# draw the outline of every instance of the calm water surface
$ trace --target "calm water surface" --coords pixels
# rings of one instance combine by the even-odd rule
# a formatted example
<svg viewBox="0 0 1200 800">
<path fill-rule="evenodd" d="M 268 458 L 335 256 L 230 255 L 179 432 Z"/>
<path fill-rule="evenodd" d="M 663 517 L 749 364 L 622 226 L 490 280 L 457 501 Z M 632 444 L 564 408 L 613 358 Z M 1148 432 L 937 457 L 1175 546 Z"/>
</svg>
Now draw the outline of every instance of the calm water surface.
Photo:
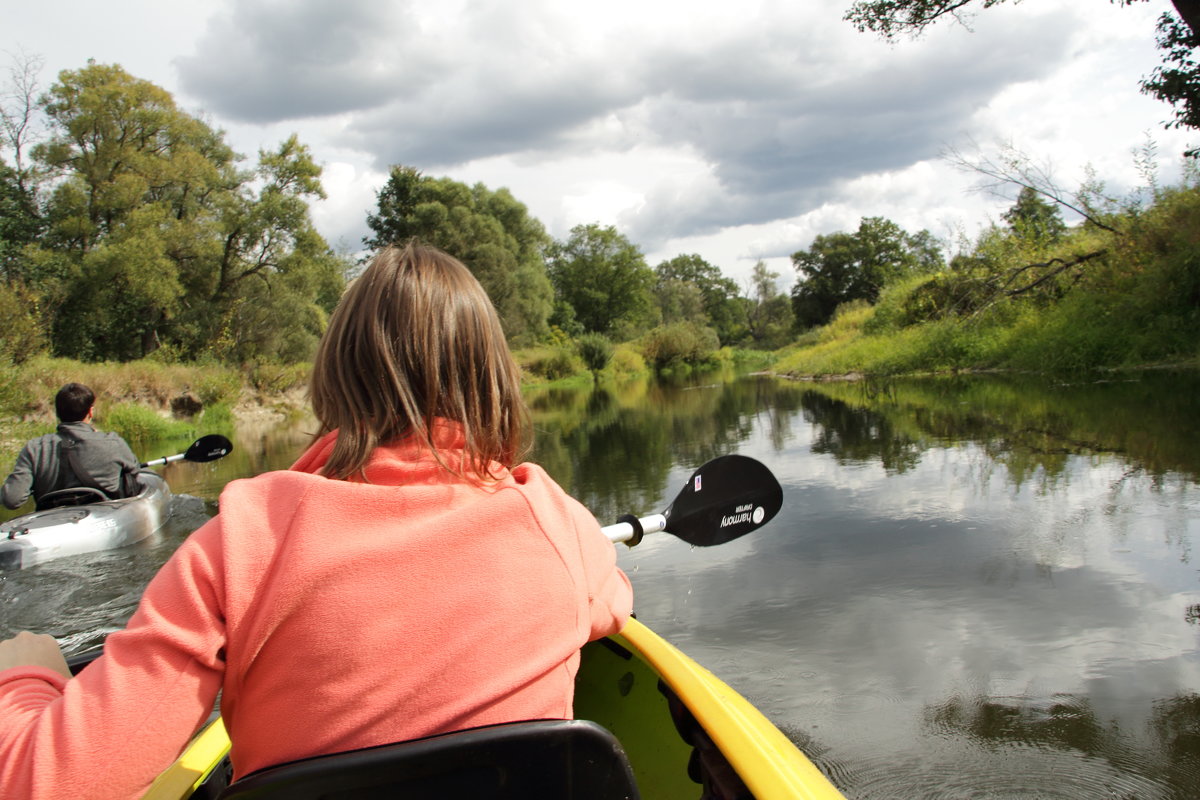
<svg viewBox="0 0 1200 800">
<path fill-rule="evenodd" d="M 1192 549 L 1200 539 L 1200 375 L 1149 372 L 1133 380 L 1070 384 L 996 378 L 809 385 L 753 377 L 670 387 L 642 383 L 599 391 L 544 391 L 531 395 L 540 442 L 534 457 L 606 524 L 621 514 L 662 511 L 694 467 L 715 456 L 735 451 L 764 461 L 784 485 L 785 508 L 767 528 L 721 547 L 694 549 L 664 533 L 618 555 L 634 584 L 638 617 L 741 691 L 800 744 L 849 798 L 1192 798 L 1200 796 L 1200 580 Z M 53 633 L 73 652 L 92 646 L 128 618 L 147 579 L 185 536 L 212 513 L 223 482 L 289 464 L 307 441 L 302 426 L 237 434 L 235 454 L 212 465 L 173 464 L 165 469 L 177 497 L 172 527 L 145 547 L 64 561 L 0 577 L 0 635 L 26 627 Z"/>
</svg>

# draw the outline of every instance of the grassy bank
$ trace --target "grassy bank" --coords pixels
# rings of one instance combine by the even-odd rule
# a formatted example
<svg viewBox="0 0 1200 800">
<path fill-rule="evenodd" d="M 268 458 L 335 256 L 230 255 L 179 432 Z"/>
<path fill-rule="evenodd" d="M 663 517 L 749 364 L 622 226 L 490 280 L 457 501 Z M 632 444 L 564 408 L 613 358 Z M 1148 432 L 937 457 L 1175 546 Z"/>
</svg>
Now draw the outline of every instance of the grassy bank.
<svg viewBox="0 0 1200 800">
<path fill-rule="evenodd" d="M 861 301 L 842 306 L 829 324 L 806 333 L 782 354 L 775 370 L 795 376 L 825 376 L 852 373 L 886 375 L 977 370 L 1003 370 L 1072 373 L 1163 364 L 1200 366 L 1200 187 L 1161 191 L 1150 208 L 1128 208 L 1105 217 L 1107 230 L 1084 224 L 1056 242 L 1022 242 L 1013 233 L 996 229 L 983 236 L 973 252 L 958 256 L 947 271 L 910 279 L 884 288 L 874 306 Z"/>
<path fill-rule="evenodd" d="M 878 307 L 852 307 L 839 314 L 830 324 L 808 334 L 781 353 L 774 371 L 794 377 L 822 377 L 860 374 L 879 376 L 997 370 L 1065 374 L 1166 365 L 1200 367 L 1200 325 L 1197 320 L 1174 318 L 1112 320 L 1117 315 L 1100 298 L 1091 297 L 1049 308 L 1027 307 L 1008 314 L 972 319 L 941 319 L 880 332 L 871 328 Z"/>
<path fill-rule="evenodd" d="M 216 365 L 167 364 L 149 360 L 121 363 L 84 363 L 66 359 L 35 357 L 18 366 L 0 366 L 0 465 L 9 468 L 26 439 L 55 430 L 56 421 L 52 398 L 63 384 L 74 381 L 88 385 L 96 394 L 96 417 L 99 428 L 120 433 L 136 450 L 141 443 L 191 437 L 204 433 L 230 431 L 236 415 L 248 408 L 296 406 L 298 394 L 307 379 L 308 365 L 281 366 L 261 365 L 242 370 Z"/>
</svg>

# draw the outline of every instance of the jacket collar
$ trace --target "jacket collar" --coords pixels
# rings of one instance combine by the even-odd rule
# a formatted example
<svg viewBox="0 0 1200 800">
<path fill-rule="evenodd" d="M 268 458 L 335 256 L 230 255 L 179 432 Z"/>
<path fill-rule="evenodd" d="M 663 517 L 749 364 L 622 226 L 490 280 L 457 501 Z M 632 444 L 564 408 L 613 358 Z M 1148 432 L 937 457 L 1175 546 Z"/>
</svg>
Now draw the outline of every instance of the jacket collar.
<svg viewBox="0 0 1200 800">
<path fill-rule="evenodd" d="M 80 434 L 91 432 L 95 432 L 96 429 L 90 424 L 82 421 L 74 422 L 60 422 L 57 427 L 57 433 L 75 439 L 80 438 Z"/>
<path fill-rule="evenodd" d="M 446 472 L 424 441 L 410 435 L 396 441 L 377 446 L 368 459 L 365 470 L 370 482 L 373 474 L 381 471 L 390 472 L 401 464 L 429 466 L 435 467 L 438 472 Z M 465 455 L 465 436 L 460 423 L 442 418 L 436 418 L 430 432 L 434 446 L 447 466 L 459 466 Z M 289 469 L 296 471 L 319 474 L 331 455 L 338 436 L 338 431 L 334 430 L 317 439 Z M 495 474 L 508 473 L 499 465 L 495 465 Z"/>
</svg>

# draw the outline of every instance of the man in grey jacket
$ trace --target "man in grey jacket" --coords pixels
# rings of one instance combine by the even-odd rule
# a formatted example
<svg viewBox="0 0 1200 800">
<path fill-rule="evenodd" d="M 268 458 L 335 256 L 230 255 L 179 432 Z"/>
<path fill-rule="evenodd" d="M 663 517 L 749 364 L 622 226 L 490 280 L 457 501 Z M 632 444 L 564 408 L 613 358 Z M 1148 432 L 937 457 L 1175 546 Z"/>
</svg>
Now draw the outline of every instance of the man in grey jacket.
<svg viewBox="0 0 1200 800">
<path fill-rule="evenodd" d="M 59 422 L 56 433 L 47 434 L 29 441 L 20 452 L 13 470 L 0 489 L 0 497 L 7 508 L 14 509 L 23 504 L 32 492 L 40 510 L 45 494 L 62 489 L 84 487 L 99 490 L 111 499 L 137 494 L 139 486 L 135 477 L 141 466 L 126 442 L 117 434 L 97 431 L 91 424 L 94 408 L 94 392 L 80 383 L 69 383 L 60 389 L 54 400 Z"/>
</svg>

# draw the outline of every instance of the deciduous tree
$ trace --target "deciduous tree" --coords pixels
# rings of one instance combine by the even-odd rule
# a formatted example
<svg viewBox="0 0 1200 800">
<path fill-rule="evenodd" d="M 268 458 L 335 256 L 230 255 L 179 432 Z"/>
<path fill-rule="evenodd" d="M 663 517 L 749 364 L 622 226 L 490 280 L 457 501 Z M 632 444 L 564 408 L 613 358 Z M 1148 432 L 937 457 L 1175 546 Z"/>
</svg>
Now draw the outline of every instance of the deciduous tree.
<svg viewBox="0 0 1200 800">
<path fill-rule="evenodd" d="M 875 302 L 882 288 L 890 282 L 916 274 L 934 272 L 942 267 L 943 261 L 936 239 L 927 231 L 909 235 L 895 223 L 880 217 L 862 218 L 856 233 L 838 233 L 817 236 L 810 248 L 793 254 L 792 261 L 801 278 L 792 290 L 793 308 L 798 326 L 806 328 L 824 324 L 830 320 L 839 304 L 858 299 Z"/>
<path fill-rule="evenodd" d="M 751 290 L 746 303 L 746 323 L 751 340 L 756 347 L 763 349 L 774 349 L 784 346 L 793 328 L 794 313 L 786 293 L 779 291 L 777 283 L 780 275 L 768 268 L 764 262 L 758 261 L 753 269 L 751 283 Z"/>
<path fill-rule="evenodd" d="M 663 310 L 664 322 L 676 321 L 671 310 L 671 303 L 683 303 L 686 292 L 678 288 L 680 284 L 692 287 L 698 291 L 706 319 L 703 324 L 710 326 L 716 331 L 722 345 L 734 344 L 746 335 L 744 307 L 738 302 L 739 288 L 735 281 L 723 275 L 720 269 L 696 254 L 678 256 L 659 264 L 655 271 L 658 278 L 657 290 Z"/>
<path fill-rule="evenodd" d="M 55 353 L 85 359 L 134 359 L 167 345 L 182 358 L 208 353 L 248 360 L 281 357 L 281 338 L 315 344 L 324 317 L 339 295 L 346 263 L 334 256 L 309 219 L 308 199 L 321 196 L 320 171 L 305 146 L 292 136 L 276 150 L 261 153 L 255 170 L 238 170 L 238 157 L 224 141 L 224 134 L 178 108 L 168 92 L 115 66 L 90 63 L 84 69 L 63 71 L 39 103 L 47 122 L 47 136 L 31 150 L 36 169 L 53 180 L 53 190 L 41 199 L 38 212 L 46 233 L 35 246 L 26 246 L 21 256 L 33 287 L 40 293 Z M 251 318 L 236 311 L 252 304 L 274 333 L 269 344 L 248 327 Z M 307 357 L 303 347 L 292 347 L 288 357 Z M 241 342 L 236 355 L 221 342 Z M 296 308 L 311 306 L 312 313 L 296 313 Z"/>
<path fill-rule="evenodd" d="M 1021 187 L 1016 203 L 1001 216 L 1018 237 L 1042 244 L 1047 244 L 1059 240 L 1067 229 L 1058 206 L 1049 202 L 1032 187 Z"/>
<path fill-rule="evenodd" d="M 441 248 L 463 261 L 472 271 L 488 293 L 500 317 L 509 340 L 517 344 L 529 344 L 546 336 L 554 294 L 546 273 L 544 252 L 550 240 L 541 223 L 506 189 L 491 190 L 482 184 L 471 186 L 446 178 L 430 178 L 411 167 L 395 166 L 377 196 L 377 210 L 366 219 L 374 235 L 364 238 L 364 244 L 373 249 L 415 238 Z"/>
<path fill-rule="evenodd" d="M 573 227 L 566 242 L 553 242 L 548 252 L 547 267 L 557 297 L 570 306 L 584 331 L 601 333 L 616 338 L 628 338 L 656 322 L 652 294 L 656 274 L 647 266 L 640 250 L 613 227 L 594 224 Z"/>
</svg>

